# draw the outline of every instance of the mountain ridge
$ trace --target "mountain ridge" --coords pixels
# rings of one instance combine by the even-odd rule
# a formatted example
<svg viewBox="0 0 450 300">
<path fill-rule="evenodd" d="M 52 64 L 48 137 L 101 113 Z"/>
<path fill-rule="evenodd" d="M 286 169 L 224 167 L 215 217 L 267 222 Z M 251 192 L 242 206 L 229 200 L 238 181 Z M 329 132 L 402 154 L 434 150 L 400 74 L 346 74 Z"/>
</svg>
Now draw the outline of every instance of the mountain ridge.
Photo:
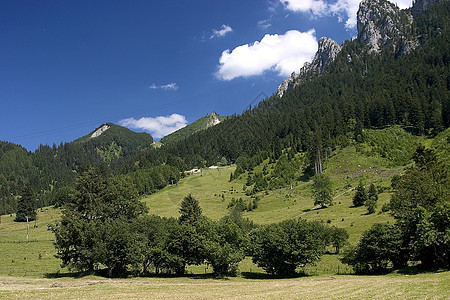
<svg viewBox="0 0 450 300">
<path fill-rule="evenodd" d="M 417 0 L 410 9 L 401 10 L 394 4 L 386 0 L 362 0 L 357 13 L 357 30 L 358 34 L 356 40 L 366 46 L 365 53 L 380 53 L 384 48 L 391 47 L 396 54 L 404 56 L 420 45 L 419 36 L 414 34 L 412 26 L 413 20 L 418 18 L 421 14 L 429 9 L 433 4 L 448 0 Z M 349 41 L 346 41 L 340 45 L 331 38 L 321 37 L 318 44 L 318 49 L 312 61 L 304 64 L 297 73 L 293 72 L 290 77 L 284 79 L 277 89 L 277 96 L 282 97 L 287 91 L 291 90 L 307 77 L 313 74 L 317 75 L 327 71 L 329 66 Z M 353 59 L 350 56 L 346 58 L 349 62 Z"/>
<path fill-rule="evenodd" d="M 161 139 L 161 143 L 168 144 L 176 142 L 193 134 L 197 132 L 205 130 L 218 124 L 227 119 L 227 116 L 221 116 L 215 112 L 212 112 L 203 117 L 180 129 L 166 136 Z"/>
</svg>

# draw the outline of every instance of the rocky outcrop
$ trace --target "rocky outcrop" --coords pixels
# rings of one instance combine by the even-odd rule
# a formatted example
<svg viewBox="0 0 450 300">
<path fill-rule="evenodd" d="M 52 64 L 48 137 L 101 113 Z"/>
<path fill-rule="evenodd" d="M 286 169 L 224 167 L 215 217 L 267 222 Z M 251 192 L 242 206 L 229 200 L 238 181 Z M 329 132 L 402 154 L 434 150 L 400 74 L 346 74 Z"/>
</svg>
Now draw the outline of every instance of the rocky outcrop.
<svg viewBox="0 0 450 300">
<path fill-rule="evenodd" d="M 207 125 L 207 128 L 214 126 L 220 123 L 221 122 L 218 117 L 216 113 L 214 112 L 213 112 L 208 116 L 209 118 Z"/>
<path fill-rule="evenodd" d="M 328 70 L 328 67 L 331 62 L 335 60 L 336 57 L 343 47 L 335 41 L 326 37 L 322 37 L 319 41 L 318 46 L 318 50 L 316 53 L 314 58 L 311 63 L 307 63 L 300 69 L 297 75 L 294 71 L 289 78 L 284 79 L 278 88 L 277 95 L 281 98 L 285 92 L 290 90 L 294 88 L 298 83 L 300 78 L 305 74 L 310 73 L 319 74 Z"/>
<path fill-rule="evenodd" d="M 92 133 L 91 138 L 94 138 L 99 136 L 103 133 L 110 128 L 110 126 L 106 124 L 104 124 L 101 126 L 96 130 Z"/>
<path fill-rule="evenodd" d="M 413 18 L 408 10 L 400 10 L 397 6 L 390 2 L 385 0 L 363 0 L 360 4 L 357 16 L 357 20 L 358 40 L 369 47 L 369 53 L 379 53 L 383 47 L 392 47 L 394 52 L 404 55 L 413 49 L 417 44 L 411 36 L 411 29 Z"/>
<path fill-rule="evenodd" d="M 387 0 L 362 0 L 357 15 L 357 27 L 358 33 L 357 40 L 362 44 L 366 46 L 363 51 L 355 55 L 364 55 L 364 53 L 379 53 L 386 48 L 393 52 L 395 55 L 404 56 L 420 45 L 419 38 L 413 35 L 412 25 L 415 18 L 428 9 L 435 3 L 448 0 L 415 0 L 412 9 L 401 10 L 394 4 Z M 312 62 L 306 64 L 300 69 L 298 73 L 292 73 L 290 77 L 283 80 L 278 89 L 277 94 L 280 98 L 288 91 L 292 89 L 296 86 L 310 74 L 319 74 L 327 71 L 330 64 L 342 50 L 342 46 L 337 44 L 334 40 L 324 38 L 320 38 L 318 50 Z M 347 56 L 347 62 L 350 63 L 355 57 Z"/>
</svg>

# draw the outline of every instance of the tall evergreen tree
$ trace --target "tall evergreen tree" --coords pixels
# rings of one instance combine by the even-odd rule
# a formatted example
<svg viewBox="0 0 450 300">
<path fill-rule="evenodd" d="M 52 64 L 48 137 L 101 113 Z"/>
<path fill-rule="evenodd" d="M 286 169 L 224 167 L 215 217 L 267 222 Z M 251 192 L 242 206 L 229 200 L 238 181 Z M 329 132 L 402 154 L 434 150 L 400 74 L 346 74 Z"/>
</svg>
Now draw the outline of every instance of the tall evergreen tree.
<svg viewBox="0 0 450 300">
<path fill-rule="evenodd" d="M 36 198 L 33 192 L 29 183 L 26 183 L 23 188 L 21 193 L 21 197 L 18 201 L 15 221 L 19 222 L 23 222 L 28 220 L 31 221 L 36 219 Z"/>
<path fill-rule="evenodd" d="M 185 197 L 181 203 L 180 214 L 179 220 L 180 224 L 186 223 L 188 224 L 195 225 L 200 219 L 202 215 L 202 210 L 197 199 L 196 199 L 190 194 Z"/>
<path fill-rule="evenodd" d="M 364 186 L 361 180 L 356 190 L 355 194 L 353 198 L 353 205 L 356 207 L 362 206 L 367 201 L 368 197 Z"/>
</svg>

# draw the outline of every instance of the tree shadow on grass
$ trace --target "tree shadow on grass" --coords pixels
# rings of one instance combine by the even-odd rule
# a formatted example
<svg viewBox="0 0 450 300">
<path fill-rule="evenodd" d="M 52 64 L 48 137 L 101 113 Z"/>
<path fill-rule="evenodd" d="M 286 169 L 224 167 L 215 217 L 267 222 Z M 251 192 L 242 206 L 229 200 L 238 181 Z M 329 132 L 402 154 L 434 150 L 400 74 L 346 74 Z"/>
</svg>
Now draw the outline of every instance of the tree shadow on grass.
<svg viewBox="0 0 450 300">
<path fill-rule="evenodd" d="M 420 265 L 416 265 L 418 266 L 409 266 L 405 268 L 398 270 L 397 273 L 405 275 L 414 275 L 430 273 L 439 273 L 449 271 L 445 269 L 434 269 L 426 268 Z"/>
<path fill-rule="evenodd" d="M 300 278 L 309 277 L 311 276 L 304 273 L 298 273 L 291 275 L 285 276 L 273 275 L 265 273 L 251 272 L 242 272 L 241 275 L 243 278 L 250 279 L 259 279 L 263 280 L 272 279 L 285 279 Z"/>
<path fill-rule="evenodd" d="M 80 272 L 63 272 L 65 273 L 58 272 L 54 272 L 52 273 L 46 273 L 45 272 L 44 277 L 49 279 L 62 278 L 79 278 L 92 274 L 84 274 Z"/>
</svg>

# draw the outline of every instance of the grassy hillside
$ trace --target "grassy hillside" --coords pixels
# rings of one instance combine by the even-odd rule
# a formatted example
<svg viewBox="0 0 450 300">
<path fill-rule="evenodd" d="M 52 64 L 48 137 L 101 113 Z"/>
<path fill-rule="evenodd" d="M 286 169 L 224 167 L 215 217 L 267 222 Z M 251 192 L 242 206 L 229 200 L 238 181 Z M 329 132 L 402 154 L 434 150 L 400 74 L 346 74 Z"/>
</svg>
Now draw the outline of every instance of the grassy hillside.
<svg viewBox="0 0 450 300">
<path fill-rule="evenodd" d="M 230 182 L 230 174 L 235 171 L 236 166 L 228 166 L 217 169 L 203 169 L 201 173 L 188 175 L 176 185 L 171 185 L 143 199 L 152 214 L 169 217 L 179 217 L 178 211 L 182 200 L 189 192 L 199 201 L 205 215 L 213 219 L 219 219 L 228 213 L 228 206 L 232 200 L 241 198 L 245 201 L 250 201 L 254 197 L 260 197 L 258 208 L 248 212 L 244 212 L 244 216 L 259 224 L 275 223 L 286 219 L 300 217 L 310 220 L 319 220 L 334 226 L 347 229 L 350 235 L 350 244 L 356 244 L 364 231 L 376 222 L 394 222 L 388 212 L 382 212 L 381 208 L 390 198 L 391 177 L 402 172 L 406 166 L 396 166 L 393 158 L 378 151 L 383 140 L 397 139 L 397 147 L 407 147 L 411 140 L 409 134 L 396 130 L 387 129 L 367 132 L 372 138 L 365 143 L 336 149 L 325 162 L 324 172 L 332 177 L 334 205 L 324 209 L 315 208 L 311 190 L 312 182 L 301 177 L 290 185 L 282 188 L 260 192 L 250 197 L 246 192 L 250 187 L 246 186 L 248 173 L 243 174 L 237 179 Z M 44 273 L 56 273 L 59 269 L 59 261 L 53 257 L 55 250 L 52 243 L 54 238 L 47 228 L 47 224 L 58 219 L 60 215 L 59 209 L 51 209 L 38 212 L 37 229 L 31 223 L 29 241 L 26 240 L 26 224 L 13 222 L 14 215 L 2 215 L 0 227 L 0 268 L 0 275 L 40 277 Z M 376 214 L 368 214 L 365 206 L 356 208 L 352 206 L 353 190 L 361 181 L 367 186 L 373 183 L 380 192 Z M 308 267 L 305 271 L 311 275 L 350 273 L 349 267 L 341 264 L 336 255 L 325 255 L 317 265 Z M 419 142 L 431 145 L 442 145 L 447 138 L 448 132 L 444 133 L 433 140 L 416 139 L 414 143 Z M 241 272 L 263 272 L 247 259 L 240 264 Z M 272 168 L 275 163 L 270 164 L 267 160 L 255 168 L 254 172 Z M 203 266 L 190 268 L 191 273 L 205 273 Z M 205 272 L 211 272 L 210 268 Z"/>
<path fill-rule="evenodd" d="M 111 279 L 94 276 L 89 276 L 78 279 L 69 278 L 77 275 L 60 268 L 60 261 L 54 257 L 53 234 L 47 230 L 47 225 L 60 217 L 60 209 L 47 208 L 38 212 L 37 227 L 31 222 L 28 241 L 26 223 L 13 222 L 14 215 L 1 215 L 0 235 L 0 298 L 34 298 L 47 299 L 56 297 L 65 298 L 129 298 L 164 297 L 189 299 L 242 297 L 249 298 L 289 298 L 293 297 L 382 299 L 420 299 L 431 296 L 435 299 L 445 299 L 450 291 L 450 272 L 415 274 L 409 277 L 397 272 L 383 276 L 353 276 L 351 268 L 340 263 L 338 255 L 326 254 L 317 264 L 305 267 L 306 274 L 316 276 L 285 279 L 271 279 L 247 257 L 240 264 L 240 277 L 220 280 L 209 277 L 212 270 L 209 266 L 190 266 L 187 277 Z M 310 220 L 319 220 L 338 227 L 346 228 L 350 234 L 350 244 L 356 244 L 363 232 L 376 222 L 394 222 L 387 212 L 381 212 L 381 206 L 390 199 L 390 180 L 393 175 L 401 173 L 406 168 L 393 161 L 396 157 L 379 150 L 382 144 L 396 138 L 397 147 L 408 149 L 411 141 L 408 134 L 396 130 L 387 129 L 383 131 L 365 132 L 370 138 L 364 143 L 336 149 L 325 163 L 325 172 L 333 179 L 334 205 L 324 209 L 314 207 L 311 191 L 311 182 L 301 177 L 290 186 L 256 194 L 260 199 L 258 208 L 243 214 L 260 225 L 300 217 Z M 189 175 L 179 182 L 143 199 L 152 214 L 177 217 L 181 201 L 189 192 L 198 199 L 205 215 L 217 220 L 229 212 L 227 208 L 232 198 L 248 201 L 252 198 L 246 194 L 247 172 L 230 183 L 230 174 L 235 171 L 236 166 L 227 166 L 216 169 L 207 169 L 197 174 Z M 365 207 L 352 208 L 353 189 L 362 181 L 367 185 L 374 183 L 381 192 L 376 214 L 367 215 Z M 447 131 L 432 140 L 415 139 L 414 144 L 419 142 L 446 149 Z M 255 172 L 274 166 L 267 160 L 255 168 Z"/>
</svg>

